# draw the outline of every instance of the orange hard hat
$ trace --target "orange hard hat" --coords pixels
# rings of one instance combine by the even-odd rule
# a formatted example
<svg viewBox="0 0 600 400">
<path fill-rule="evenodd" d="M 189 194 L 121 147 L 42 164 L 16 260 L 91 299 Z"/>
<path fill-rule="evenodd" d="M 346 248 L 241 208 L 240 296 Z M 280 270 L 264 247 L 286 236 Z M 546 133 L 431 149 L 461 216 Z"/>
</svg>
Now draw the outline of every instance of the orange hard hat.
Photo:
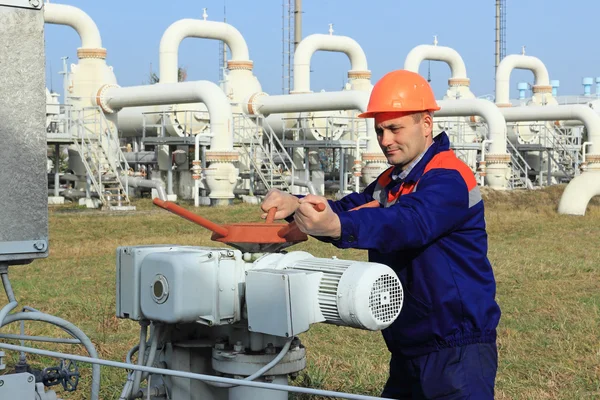
<svg viewBox="0 0 600 400">
<path fill-rule="evenodd" d="M 373 87 L 366 112 L 358 115 L 361 118 L 373 118 L 377 113 L 398 112 L 405 112 L 436 111 L 440 109 L 436 102 L 434 94 L 429 84 L 422 76 L 417 73 L 406 70 L 396 70 L 387 74 L 378 81 Z"/>
</svg>

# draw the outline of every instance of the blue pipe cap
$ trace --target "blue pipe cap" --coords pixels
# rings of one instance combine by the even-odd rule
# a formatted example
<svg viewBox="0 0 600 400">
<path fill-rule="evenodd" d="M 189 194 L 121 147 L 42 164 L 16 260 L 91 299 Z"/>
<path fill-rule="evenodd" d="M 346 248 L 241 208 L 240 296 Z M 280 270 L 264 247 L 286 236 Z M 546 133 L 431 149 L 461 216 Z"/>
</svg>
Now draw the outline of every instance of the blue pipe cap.
<svg viewBox="0 0 600 400">
<path fill-rule="evenodd" d="M 594 83 L 594 79 L 591 77 L 585 77 L 584 79 L 583 77 L 582 84 L 585 85 L 592 85 Z"/>
<path fill-rule="evenodd" d="M 529 88 L 529 84 L 526 82 L 519 82 L 517 86 L 518 90 L 527 90 Z"/>
</svg>

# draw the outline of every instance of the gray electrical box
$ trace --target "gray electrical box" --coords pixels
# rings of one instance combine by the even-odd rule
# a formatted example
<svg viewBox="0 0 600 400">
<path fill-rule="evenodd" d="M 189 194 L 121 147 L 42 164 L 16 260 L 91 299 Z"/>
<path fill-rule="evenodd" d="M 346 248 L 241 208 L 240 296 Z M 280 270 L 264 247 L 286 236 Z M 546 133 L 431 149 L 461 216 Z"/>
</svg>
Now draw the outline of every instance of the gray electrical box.
<svg viewBox="0 0 600 400">
<path fill-rule="evenodd" d="M 13 400 L 32 400 L 36 399 L 35 377 L 29 373 L 20 373 L 18 374 L 0 375 L 0 399 Z"/>
<path fill-rule="evenodd" d="M 308 271 L 281 270 L 271 269 L 248 270 L 246 278 L 246 300 L 248 315 L 249 331 L 282 337 L 291 337 L 308 330 L 310 322 L 310 308 L 307 304 L 311 297 L 308 275 Z"/>
<path fill-rule="evenodd" d="M 142 262 L 147 255 L 159 252 L 170 251 L 180 251 L 184 246 L 168 245 L 147 245 L 145 246 L 119 247 L 117 252 L 116 297 L 116 313 L 117 317 L 135 320 L 143 319 L 140 304 L 140 279 Z"/>
<path fill-rule="evenodd" d="M 47 187 L 45 113 L 46 106 L 44 32 L 44 19 L 41 7 L 27 8 L 28 2 L 11 1 L 7 2 L 0 0 L 0 263 L 15 264 L 26 263 L 33 259 L 48 256 L 48 191 Z"/>
</svg>

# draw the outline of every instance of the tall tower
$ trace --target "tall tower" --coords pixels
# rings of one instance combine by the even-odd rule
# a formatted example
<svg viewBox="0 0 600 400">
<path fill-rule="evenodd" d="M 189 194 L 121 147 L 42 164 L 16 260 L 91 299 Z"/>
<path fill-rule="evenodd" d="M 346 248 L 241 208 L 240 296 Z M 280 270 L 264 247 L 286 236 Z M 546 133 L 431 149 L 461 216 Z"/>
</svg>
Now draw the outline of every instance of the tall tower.
<svg viewBox="0 0 600 400">
<path fill-rule="evenodd" d="M 227 68 L 227 53 L 226 46 L 224 41 L 219 41 L 219 56 L 218 60 L 219 64 L 219 83 L 223 82 L 224 80 L 225 69 Z M 223 22 L 226 22 L 226 0 L 223 0 Z"/>
<path fill-rule="evenodd" d="M 302 27 L 302 4 L 301 0 L 282 0 L 282 93 L 287 94 L 292 90 L 293 80 L 293 63 L 295 50 L 302 38 L 301 25 Z"/>
<path fill-rule="evenodd" d="M 496 46 L 495 55 L 495 73 L 497 69 L 499 64 L 506 55 L 506 0 L 495 0 L 496 8 L 496 38 L 495 42 Z"/>
</svg>

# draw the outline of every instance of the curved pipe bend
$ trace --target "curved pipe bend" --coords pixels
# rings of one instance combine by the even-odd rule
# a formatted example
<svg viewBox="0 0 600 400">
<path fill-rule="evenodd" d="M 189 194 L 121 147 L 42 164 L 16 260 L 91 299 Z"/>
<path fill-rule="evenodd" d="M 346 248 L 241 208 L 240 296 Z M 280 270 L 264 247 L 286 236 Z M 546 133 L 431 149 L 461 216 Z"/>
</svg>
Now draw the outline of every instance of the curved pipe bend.
<svg viewBox="0 0 600 400">
<path fill-rule="evenodd" d="M 495 89 L 496 99 L 496 104 L 503 105 L 510 105 L 509 89 L 510 87 L 510 75 L 513 69 L 525 69 L 533 72 L 535 80 L 534 86 L 547 86 L 551 89 L 548 70 L 541 60 L 535 57 L 522 55 L 508 55 L 502 60 L 498 66 L 496 74 L 496 85 Z"/>
<path fill-rule="evenodd" d="M 590 200 L 595 196 L 600 196 L 600 171 L 586 171 L 569 182 L 562 195 L 559 203 L 558 210 L 558 214 L 577 215 L 584 216 Z"/>
<path fill-rule="evenodd" d="M 499 108 L 489 101 L 482 99 L 466 99 L 462 100 L 441 100 L 437 102 L 441 109 L 435 113 L 435 116 L 445 117 L 446 116 L 467 116 L 476 115 L 482 117 L 486 121 L 489 131 L 489 138 L 492 142 L 489 149 L 490 154 L 507 154 L 507 144 L 506 146 L 507 134 L 506 122 Z"/>
<path fill-rule="evenodd" d="M 413 48 L 408 54 L 405 60 L 404 69 L 418 73 L 419 68 L 421 63 L 426 60 L 432 60 L 445 62 L 450 67 L 451 73 L 451 79 L 468 79 L 464 61 L 457 51 L 449 47 L 429 45 L 420 45 Z"/>
<path fill-rule="evenodd" d="M 543 120 L 547 121 L 566 120 L 577 120 L 581 121 L 588 131 L 589 139 L 591 146 L 589 152 L 590 155 L 596 155 L 600 154 L 600 115 L 587 106 L 582 104 L 574 104 L 570 105 L 538 106 L 498 108 L 508 122 L 531 121 L 538 121 Z"/>
<path fill-rule="evenodd" d="M 99 92 L 97 101 L 103 109 L 114 112 L 126 107 L 197 103 L 204 103 L 208 110 L 210 117 L 211 130 L 214 134 L 211 140 L 211 151 L 233 151 L 233 118 L 229 100 L 219 86 L 209 81 L 196 81 L 194 82 L 168 83 L 167 84 L 126 87 L 104 87 Z"/>
<path fill-rule="evenodd" d="M 70 26 L 78 33 L 82 42 L 81 49 L 102 49 L 102 43 L 100 33 L 97 26 L 90 16 L 80 9 L 69 5 L 50 3 L 45 3 L 43 8 L 44 12 L 44 19 L 46 23 Z"/>
<path fill-rule="evenodd" d="M 349 58 L 351 65 L 351 69 L 349 73 L 354 71 L 371 74 L 368 68 L 366 55 L 360 45 L 354 39 L 344 36 L 336 36 L 320 34 L 314 34 L 306 37 L 300 42 L 294 54 L 294 93 L 308 93 L 311 91 L 310 86 L 310 65 L 311 59 L 315 52 L 320 50 L 324 51 L 339 52 L 345 53 Z"/>
<path fill-rule="evenodd" d="M 160 41 L 159 60 L 159 71 L 160 83 L 176 83 L 178 80 L 178 49 L 184 38 L 191 37 L 221 40 L 226 43 L 231 51 L 231 61 L 238 62 L 252 63 L 249 59 L 249 54 L 248 47 L 245 40 L 239 31 L 234 27 L 226 23 L 193 19 L 182 19 L 171 24 L 164 33 Z"/>
</svg>

